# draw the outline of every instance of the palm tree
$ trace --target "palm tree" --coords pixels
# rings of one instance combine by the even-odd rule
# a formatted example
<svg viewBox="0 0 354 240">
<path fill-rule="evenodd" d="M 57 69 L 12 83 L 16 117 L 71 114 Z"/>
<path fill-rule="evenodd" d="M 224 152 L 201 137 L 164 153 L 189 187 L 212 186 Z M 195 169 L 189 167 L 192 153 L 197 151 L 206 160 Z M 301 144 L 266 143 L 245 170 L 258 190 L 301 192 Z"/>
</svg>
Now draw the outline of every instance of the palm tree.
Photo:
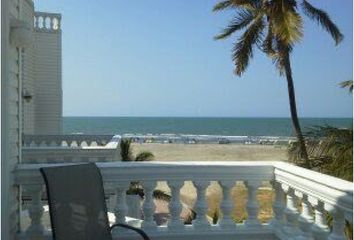
<svg viewBox="0 0 354 240">
<path fill-rule="evenodd" d="M 331 35 L 334 40 L 336 45 L 342 41 L 343 35 L 326 12 L 313 6 L 306 0 L 225 0 L 218 3 L 214 6 L 213 11 L 229 10 L 235 10 L 236 15 L 229 24 L 215 39 L 224 39 L 239 31 L 244 30 L 240 37 L 236 41 L 232 50 L 232 58 L 235 64 L 235 74 L 241 76 L 245 71 L 249 64 L 249 60 L 253 57 L 253 49 L 255 46 L 268 55 L 274 62 L 281 75 L 285 74 L 287 82 L 291 116 L 293 127 L 300 145 L 301 152 L 301 156 L 306 167 L 311 167 L 297 114 L 295 94 L 291 65 L 290 55 L 295 44 L 301 41 L 303 34 L 303 20 L 298 11 L 298 4 L 301 8 L 306 16 L 315 21 L 326 31 Z"/>
<path fill-rule="evenodd" d="M 120 144 L 120 153 L 122 161 L 135 161 L 139 162 L 144 161 L 150 161 L 154 159 L 154 154 L 149 151 L 140 151 L 134 158 L 132 151 L 132 149 L 131 145 L 132 141 L 131 139 L 123 139 Z"/>
<path fill-rule="evenodd" d="M 353 89 L 353 80 L 346 80 L 348 81 L 344 81 L 339 84 L 342 88 L 348 88 L 349 92 L 352 93 Z"/>
</svg>

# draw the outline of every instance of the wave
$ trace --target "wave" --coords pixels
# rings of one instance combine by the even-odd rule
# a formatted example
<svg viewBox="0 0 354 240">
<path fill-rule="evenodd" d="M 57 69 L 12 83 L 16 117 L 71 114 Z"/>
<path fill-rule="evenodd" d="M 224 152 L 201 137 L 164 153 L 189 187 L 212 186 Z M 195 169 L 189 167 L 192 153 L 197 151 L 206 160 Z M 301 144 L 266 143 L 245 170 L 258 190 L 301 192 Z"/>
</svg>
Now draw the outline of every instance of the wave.
<svg viewBox="0 0 354 240">
<path fill-rule="evenodd" d="M 143 134 L 129 133 L 127 134 L 123 134 L 121 138 L 130 139 L 134 142 L 141 143 L 177 143 L 200 144 L 207 143 L 230 144 L 272 144 L 286 145 L 294 141 L 296 141 L 296 137 L 274 136 L 238 136 L 216 135 L 207 135 L 185 134 L 164 133 L 160 134 Z"/>
</svg>

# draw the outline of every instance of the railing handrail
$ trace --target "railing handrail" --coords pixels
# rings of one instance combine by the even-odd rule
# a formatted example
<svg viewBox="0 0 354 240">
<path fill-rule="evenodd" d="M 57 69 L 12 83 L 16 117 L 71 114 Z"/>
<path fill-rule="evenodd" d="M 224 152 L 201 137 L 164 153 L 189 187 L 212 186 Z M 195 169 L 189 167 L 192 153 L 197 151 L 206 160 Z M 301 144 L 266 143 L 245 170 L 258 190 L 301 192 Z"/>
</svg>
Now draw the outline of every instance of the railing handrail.
<svg viewBox="0 0 354 240">
<path fill-rule="evenodd" d="M 51 135 L 29 135 L 25 134 L 27 135 L 23 135 L 23 146 L 26 147 L 31 147 L 30 145 L 34 143 L 37 149 L 37 147 L 41 147 L 40 144 L 45 143 L 46 147 L 54 147 L 49 144 L 55 143 L 59 146 L 62 142 L 66 142 L 69 146 L 71 142 L 75 142 L 80 143 L 79 146 L 82 142 L 86 142 L 89 146 L 91 142 L 95 142 L 98 144 L 105 142 L 106 144 L 112 140 L 114 140 L 115 135 L 111 134 L 103 135 L 97 135 L 89 134 L 91 135 L 81 134 L 73 134 Z"/>
<path fill-rule="evenodd" d="M 296 166 L 288 163 L 279 162 L 274 164 L 274 170 L 275 180 L 281 183 L 283 183 L 293 188 L 298 191 L 332 206 L 336 206 L 348 212 L 353 212 L 352 205 L 353 207 L 353 183 L 334 177 L 324 174 L 307 169 Z"/>
<path fill-rule="evenodd" d="M 215 181 L 228 179 L 238 181 L 270 181 L 274 179 L 274 168 L 272 162 L 220 162 L 216 163 L 210 162 L 159 162 L 146 163 L 142 162 L 119 162 L 97 163 L 100 169 L 105 183 L 109 183 L 129 181 L 137 181 L 141 180 L 148 181 L 185 180 L 206 180 Z M 19 164 L 16 171 L 16 182 L 21 185 L 34 184 L 39 184 L 43 183 L 38 169 L 42 167 L 70 165 L 65 163 L 57 164 Z"/>
<path fill-rule="evenodd" d="M 44 12 L 39 11 L 35 11 L 34 14 L 35 17 L 43 16 L 44 17 L 55 17 L 59 19 L 61 19 L 62 15 L 60 13 Z"/>
<path fill-rule="evenodd" d="M 110 182 L 146 180 L 159 181 L 172 180 L 207 180 L 214 181 L 232 179 L 236 179 L 236 181 L 248 181 L 257 180 L 268 181 L 275 180 L 288 185 L 297 190 L 319 199 L 326 203 L 339 206 L 347 211 L 352 211 L 352 197 L 353 193 L 352 188 L 352 183 L 340 179 L 282 162 L 255 161 L 249 162 L 167 162 L 158 161 L 160 162 L 119 162 L 97 163 L 101 170 L 104 181 L 108 183 Z M 38 169 L 42 167 L 66 165 L 66 163 L 60 164 L 19 164 L 15 174 L 17 184 L 38 184 L 42 182 Z"/>
</svg>

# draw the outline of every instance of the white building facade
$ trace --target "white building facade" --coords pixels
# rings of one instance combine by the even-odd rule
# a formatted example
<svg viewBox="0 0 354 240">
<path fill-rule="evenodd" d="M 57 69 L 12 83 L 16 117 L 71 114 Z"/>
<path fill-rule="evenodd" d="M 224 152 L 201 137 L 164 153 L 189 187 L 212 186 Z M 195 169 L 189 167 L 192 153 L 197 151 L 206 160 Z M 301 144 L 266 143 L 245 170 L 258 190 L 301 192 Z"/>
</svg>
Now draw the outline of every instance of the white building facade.
<svg viewBox="0 0 354 240">
<path fill-rule="evenodd" d="M 23 4 L 23 13 L 25 21 L 33 25 L 34 18 L 33 37 L 33 43 L 27 48 L 22 51 L 22 83 L 22 93 L 25 96 L 22 101 L 23 111 L 23 134 L 62 134 L 62 61 L 61 38 L 61 15 L 57 14 L 40 12 L 34 12 L 33 5 L 27 4 Z"/>
<path fill-rule="evenodd" d="M 33 0 L 1 0 L 1 70 L 1 189 L 1 239 L 17 239 L 17 234 L 19 230 L 20 194 L 19 187 L 14 184 L 13 171 L 21 161 L 22 134 L 62 134 L 62 91 L 61 74 L 62 70 L 61 63 L 61 35 L 60 22 L 61 18 L 60 14 L 35 13 Z"/>
</svg>

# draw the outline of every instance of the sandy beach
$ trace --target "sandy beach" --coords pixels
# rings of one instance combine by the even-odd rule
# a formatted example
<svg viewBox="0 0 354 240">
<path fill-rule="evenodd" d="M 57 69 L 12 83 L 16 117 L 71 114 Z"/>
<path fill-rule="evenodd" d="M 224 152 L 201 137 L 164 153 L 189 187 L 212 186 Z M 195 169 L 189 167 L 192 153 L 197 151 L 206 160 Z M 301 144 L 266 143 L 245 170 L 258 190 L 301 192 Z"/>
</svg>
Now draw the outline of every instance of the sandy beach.
<svg viewBox="0 0 354 240">
<path fill-rule="evenodd" d="M 135 154 L 141 151 L 151 151 L 155 156 L 155 161 L 287 161 L 287 146 L 273 145 L 254 145 L 232 144 L 173 144 L 151 143 L 142 143 L 144 144 L 132 143 L 133 153 Z"/>
</svg>

